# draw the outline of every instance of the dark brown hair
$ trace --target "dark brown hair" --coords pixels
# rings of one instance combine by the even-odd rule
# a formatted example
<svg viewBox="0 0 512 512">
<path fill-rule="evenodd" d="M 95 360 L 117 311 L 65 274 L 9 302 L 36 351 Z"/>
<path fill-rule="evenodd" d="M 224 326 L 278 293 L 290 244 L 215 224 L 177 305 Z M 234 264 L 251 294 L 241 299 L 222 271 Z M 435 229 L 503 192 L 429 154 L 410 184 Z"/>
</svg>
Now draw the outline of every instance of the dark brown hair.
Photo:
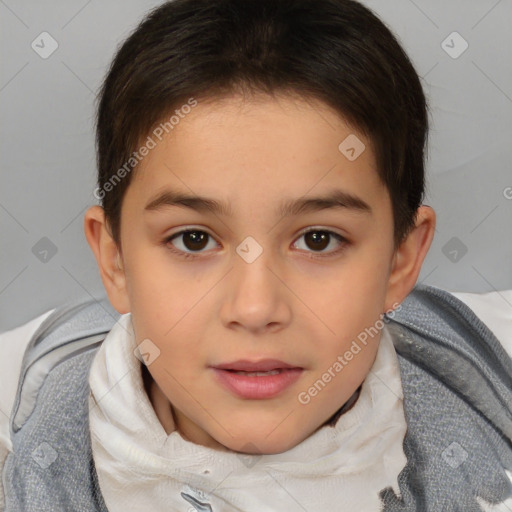
<svg viewBox="0 0 512 512">
<path fill-rule="evenodd" d="M 379 176 L 389 191 L 393 207 L 394 239 L 396 248 L 414 225 L 416 211 L 424 197 L 424 161 L 428 130 L 428 108 L 419 78 L 408 57 L 386 25 L 367 8 L 353 0 L 172 0 L 150 12 L 117 51 L 98 96 L 97 135 L 98 186 L 94 195 L 100 199 L 114 240 L 120 248 L 120 226 L 122 201 L 137 163 L 134 152 L 157 124 L 170 117 L 174 109 L 200 99 L 215 98 L 241 92 L 290 93 L 322 101 L 336 111 L 352 126 L 370 140 L 377 160 Z"/>
</svg>

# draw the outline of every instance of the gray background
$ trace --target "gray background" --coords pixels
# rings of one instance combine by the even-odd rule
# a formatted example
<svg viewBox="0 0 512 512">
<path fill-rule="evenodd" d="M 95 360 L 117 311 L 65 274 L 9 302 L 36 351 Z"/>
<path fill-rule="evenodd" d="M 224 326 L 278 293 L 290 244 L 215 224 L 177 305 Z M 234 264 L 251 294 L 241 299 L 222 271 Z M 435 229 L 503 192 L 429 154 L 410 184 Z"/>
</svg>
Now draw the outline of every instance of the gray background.
<svg viewBox="0 0 512 512">
<path fill-rule="evenodd" d="M 161 2 L 145 0 L 17 2 L 0 0 L 1 75 L 0 80 L 1 156 L 0 221 L 0 332 L 13 328 L 58 305 L 79 297 L 105 295 L 95 261 L 83 233 L 83 215 L 86 209 L 97 202 L 92 194 L 95 187 L 95 163 L 93 127 L 95 94 L 118 44 L 126 37 L 145 12 Z M 438 221 L 436 234 L 419 281 L 453 291 L 484 292 L 512 288 L 512 30 L 512 2 L 508 0 L 372 0 L 363 2 L 379 14 L 398 36 L 423 80 L 432 111 L 428 167 L 428 194 L 425 202 L 437 211 Z M 30 46 L 41 41 L 40 34 L 47 31 L 58 43 L 58 49 L 45 60 Z M 50 39 L 45 39 L 45 52 L 50 48 Z M 456 30 L 462 38 L 448 36 Z M 458 56 L 467 41 L 468 49 Z"/>
</svg>

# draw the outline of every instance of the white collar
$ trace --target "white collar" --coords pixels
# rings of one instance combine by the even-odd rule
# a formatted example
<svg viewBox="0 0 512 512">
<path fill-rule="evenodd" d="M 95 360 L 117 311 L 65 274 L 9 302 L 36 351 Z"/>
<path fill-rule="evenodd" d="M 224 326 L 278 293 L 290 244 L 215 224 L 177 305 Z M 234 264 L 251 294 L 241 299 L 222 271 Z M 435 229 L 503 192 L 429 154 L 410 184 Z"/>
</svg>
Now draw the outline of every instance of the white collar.
<svg viewBox="0 0 512 512">
<path fill-rule="evenodd" d="M 158 419 L 144 388 L 139 360 L 133 355 L 136 345 L 130 313 L 122 316 L 107 336 L 94 358 L 89 379 L 91 389 L 90 404 L 90 421 L 93 455 L 101 490 L 109 511 L 114 512 L 130 509 L 169 510 L 192 510 L 180 493 L 185 492 L 203 503 L 209 503 L 213 512 L 232 510 L 248 512 L 261 512 L 299 508 L 297 502 L 307 510 L 334 509 L 327 504 L 336 502 L 336 509 L 380 510 L 378 492 L 389 485 L 399 494 L 397 478 L 407 461 L 403 449 L 406 424 L 403 409 L 403 396 L 397 357 L 390 334 L 384 326 L 375 362 L 362 387 L 360 395 L 353 407 L 341 415 L 334 426 L 323 426 L 298 445 L 284 453 L 267 455 L 243 455 L 232 452 L 223 452 L 187 441 L 176 431 L 167 434 Z"/>
</svg>

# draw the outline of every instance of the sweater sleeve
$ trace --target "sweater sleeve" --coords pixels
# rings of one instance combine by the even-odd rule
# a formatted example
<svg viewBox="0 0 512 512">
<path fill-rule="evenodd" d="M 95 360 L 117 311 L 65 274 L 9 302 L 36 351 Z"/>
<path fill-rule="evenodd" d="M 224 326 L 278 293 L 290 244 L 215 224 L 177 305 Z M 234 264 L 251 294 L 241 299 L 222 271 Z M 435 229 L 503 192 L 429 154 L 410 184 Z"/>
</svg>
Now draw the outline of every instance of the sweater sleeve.
<svg viewBox="0 0 512 512">
<path fill-rule="evenodd" d="M 21 368 L 24 353 L 29 342 L 32 336 L 40 325 L 53 311 L 53 309 L 18 327 L 0 334 L 0 376 L 1 380 L 0 393 L 0 474 L 3 474 L 3 469 L 6 457 L 12 449 L 12 445 L 10 440 L 9 425 L 10 414 L 15 399 Z M 4 480 L 0 479 L 0 510 L 4 510 L 5 506 L 3 483 Z"/>
</svg>

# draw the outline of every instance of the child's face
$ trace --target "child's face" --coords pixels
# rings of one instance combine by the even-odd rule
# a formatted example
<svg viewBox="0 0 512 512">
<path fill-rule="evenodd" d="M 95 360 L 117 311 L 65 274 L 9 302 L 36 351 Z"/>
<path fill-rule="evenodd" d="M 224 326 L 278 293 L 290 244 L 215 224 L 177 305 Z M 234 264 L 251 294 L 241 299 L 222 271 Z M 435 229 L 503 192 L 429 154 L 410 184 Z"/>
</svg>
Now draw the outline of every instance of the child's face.
<svg viewBox="0 0 512 512">
<path fill-rule="evenodd" d="M 137 344 L 148 338 L 161 352 L 148 368 L 163 397 L 169 400 L 179 432 L 188 440 L 208 446 L 250 452 L 277 453 L 295 446 L 322 425 L 348 400 L 365 378 L 374 361 L 380 338 L 380 331 L 348 359 L 345 355 L 364 330 L 380 323 L 380 315 L 401 299 L 392 286 L 394 261 L 392 208 L 388 191 L 378 178 L 374 154 L 367 139 L 355 133 L 367 148 L 352 162 L 337 147 L 354 131 L 322 103 L 307 102 L 287 96 L 278 100 L 263 96 L 256 102 L 242 102 L 238 96 L 209 104 L 200 102 L 159 142 L 140 163 L 123 201 L 121 229 L 124 299 L 113 299 L 121 312 L 131 311 Z M 241 376 L 214 368 L 241 360 L 256 362 L 276 359 L 300 370 L 287 371 L 275 376 Z M 367 204 L 369 208 L 330 207 L 314 202 L 283 215 L 280 208 L 290 203 L 331 196 L 337 192 L 348 194 Z M 226 205 L 230 212 L 209 209 L 203 202 L 190 201 L 191 207 L 161 204 L 155 210 L 145 208 L 164 192 L 209 198 Z M 164 241 L 186 228 L 196 233 Z M 328 231 L 340 235 L 345 241 L 324 234 Z M 315 233 L 303 235 L 303 230 L 312 228 Z"/>
</svg>

